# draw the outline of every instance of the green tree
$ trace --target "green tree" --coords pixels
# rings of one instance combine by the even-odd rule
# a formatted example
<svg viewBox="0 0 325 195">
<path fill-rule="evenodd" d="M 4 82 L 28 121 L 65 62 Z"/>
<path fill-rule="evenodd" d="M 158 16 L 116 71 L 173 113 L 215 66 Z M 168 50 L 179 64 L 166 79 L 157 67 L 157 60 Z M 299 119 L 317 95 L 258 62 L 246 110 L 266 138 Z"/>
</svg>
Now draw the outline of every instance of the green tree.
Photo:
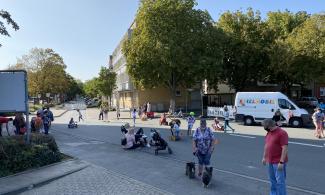
<svg viewBox="0 0 325 195">
<path fill-rule="evenodd" d="M 10 14 L 9 13 L 9 12 L 2 10 L 0 10 L 0 19 L 3 19 L 1 20 L 0 21 L 0 34 L 6 36 L 10 37 L 10 35 L 8 31 L 7 30 L 6 26 L 4 25 L 5 21 L 8 25 L 12 25 L 11 26 L 15 31 L 19 30 L 19 27 L 16 22 L 12 19 Z M 0 47 L 2 46 L 0 42 Z"/>
<path fill-rule="evenodd" d="M 78 95 L 83 95 L 85 94 L 84 89 L 84 87 L 82 81 L 78 80 L 77 80 L 70 75 L 68 74 L 66 75 L 67 77 L 69 82 L 68 87 L 69 89 L 66 94 L 68 99 L 71 100 L 75 98 L 77 94 Z"/>
<path fill-rule="evenodd" d="M 299 12 L 294 14 L 287 11 L 283 13 L 277 12 L 268 14 L 269 18 L 266 22 L 275 35 L 273 43 L 271 45 L 270 55 L 271 61 L 271 65 L 269 68 L 270 79 L 281 85 L 283 91 L 289 95 L 290 90 L 293 84 L 300 84 L 302 88 L 306 84 L 316 79 L 320 79 L 324 77 L 324 56 L 324 52 L 321 51 L 324 46 L 325 38 L 325 24 L 324 15 L 318 14 L 311 16 L 304 12 Z"/>
<path fill-rule="evenodd" d="M 98 78 L 94 78 L 90 80 L 87 80 L 84 84 L 83 89 L 84 91 L 87 96 L 92 98 L 95 97 L 100 94 L 98 87 Z"/>
<path fill-rule="evenodd" d="M 44 97 L 46 93 L 57 94 L 65 94 L 69 89 L 69 80 L 66 71 L 65 72 L 66 66 L 62 57 L 51 49 L 34 48 L 27 54 L 18 59 L 16 65 L 9 67 L 11 69 L 25 69 L 28 73 L 28 78 L 29 80 L 28 85 L 29 95 L 35 96 L 38 94 L 42 94 Z"/>
<path fill-rule="evenodd" d="M 222 50 L 221 50 L 218 31 L 213 27 L 213 22 L 209 14 L 205 11 L 193 9 L 196 4 L 195 0 L 142 0 L 135 19 L 135 27 L 132 31 L 131 37 L 124 42 L 123 49 L 127 62 L 127 70 L 137 87 L 144 88 L 151 88 L 161 86 L 167 87 L 170 91 L 171 95 L 171 107 L 173 111 L 175 107 L 175 95 L 177 87 L 182 86 L 192 86 L 198 82 L 210 77 L 213 73 L 218 74 L 222 60 Z"/>
<path fill-rule="evenodd" d="M 116 73 L 114 72 L 110 69 L 105 67 L 101 67 L 101 69 L 99 73 L 99 76 L 97 80 L 97 86 L 100 93 L 104 96 L 109 97 L 109 104 L 111 107 L 111 100 L 113 92 L 113 91 L 116 87 Z"/>
<path fill-rule="evenodd" d="M 268 40 L 269 32 L 262 20 L 259 11 L 255 12 L 251 9 L 248 9 L 247 12 L 238 11 L 234 12 L 226 12 L 221 15 L 216 25 L 216 27 L 221 29 L 226 35 L 223 42 L 224 56 L 223 64 L 222 68 L 223 72 L 223 81 L 225 82 L 237 91 L 242 90 L 251 85 L 256 85 L 256 82 L 264 79 L 264 73 L 265 69 L 269 63 L 268 52 L 267 47 L 270 41 Z"/>
<path fill-rule="evenodd" d="M 283 40 L 287 38 L 293 30 L 305 22 L 305 21 L 311 16 L 304 11 L 302 11 L 295 13 L 293 13 L 287 10 L 283 12 L 279 11 L 273 12 L 268 12 L 266 21 L 265 21 L 268 28 L 271 32 L 269 38 L 273 41 L 278 39 L 282 39 Z"/>
</svg>

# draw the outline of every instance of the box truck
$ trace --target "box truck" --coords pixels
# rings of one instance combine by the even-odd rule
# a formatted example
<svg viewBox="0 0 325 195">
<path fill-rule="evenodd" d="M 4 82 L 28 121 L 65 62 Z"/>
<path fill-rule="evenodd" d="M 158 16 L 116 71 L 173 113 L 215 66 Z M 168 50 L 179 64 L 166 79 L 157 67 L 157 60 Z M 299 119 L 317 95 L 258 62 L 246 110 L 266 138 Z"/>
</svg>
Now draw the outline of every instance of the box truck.
<svg viewBox="0 0 325 195">
<path fill-rule="evenodd" d="M 281 122 L 292 127 L 301 127 L 307 125 L 311 123 L 311 117 L 305 109 L 300 108 L 294 103 L 285 95 L 279 92 L 237 92 L 235 100 L 235 106 L 236 110 L 235 119 L 237 121 L 243 121 L 245 125 L 251 125 L 255 123 L 259 123 L 268 118 L 272 118 L 275 112 L 279 109 L 283 116 L 285 120 Z"/>
</svg>

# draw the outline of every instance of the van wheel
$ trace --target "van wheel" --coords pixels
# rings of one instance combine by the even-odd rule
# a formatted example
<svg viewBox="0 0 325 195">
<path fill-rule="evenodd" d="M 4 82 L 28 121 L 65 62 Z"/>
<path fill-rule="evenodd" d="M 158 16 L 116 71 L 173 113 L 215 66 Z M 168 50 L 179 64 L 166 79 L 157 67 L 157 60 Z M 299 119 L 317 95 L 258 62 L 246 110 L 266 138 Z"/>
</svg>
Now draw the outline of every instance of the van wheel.
<svg viewBox="0 0 325 195">
<path fill-rule="evenodd" d="M 295 128 L 303 127 L 302 126 L 302 120 L 299 118 L 293 117 L 295 118 L 291 118 L 289 123 L 290 125 L 291 126 Z"/>
<path fill-rule="evenodd" d="M 251 125 L 254 123 L 254 119 L 252 117 L 248 116 L 244 118 L 244 125 L 250 126 Z"/>
</svg>

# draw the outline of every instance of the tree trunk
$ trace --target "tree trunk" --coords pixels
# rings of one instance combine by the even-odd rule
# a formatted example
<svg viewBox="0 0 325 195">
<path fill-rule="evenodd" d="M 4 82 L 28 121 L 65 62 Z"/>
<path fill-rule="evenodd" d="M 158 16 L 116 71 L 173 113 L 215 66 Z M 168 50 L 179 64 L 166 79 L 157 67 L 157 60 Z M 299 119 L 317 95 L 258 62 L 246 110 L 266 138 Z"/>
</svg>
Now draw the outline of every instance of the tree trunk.
<svg viewBox="0 0 325 195">
<path fill-rule="evenodd" d="M 172 73 L 172 83 L 171 81 L 172 85 L 170 87 L 171 97 L 170 102 L 170 106 L 169 110 L 172 114 L 173 113 L 175 112 L 175 108 L 176 104 L 175 106 L 176 92 L 176 86 L 175 75 L 176 74 Z"/>
</svg>

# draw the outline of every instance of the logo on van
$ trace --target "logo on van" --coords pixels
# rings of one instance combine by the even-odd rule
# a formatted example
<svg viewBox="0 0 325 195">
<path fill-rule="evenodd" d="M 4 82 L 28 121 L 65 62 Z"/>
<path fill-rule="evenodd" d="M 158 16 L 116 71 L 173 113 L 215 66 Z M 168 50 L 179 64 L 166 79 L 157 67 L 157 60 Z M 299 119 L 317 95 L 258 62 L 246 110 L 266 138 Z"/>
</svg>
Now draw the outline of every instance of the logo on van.
<svg viewBox="0 0 325 195">
<path fill-rule="evenodd" d="M 275 101 L 270 99 L 241 99 L 240 98 L 239 103 L 241 106 L 245 106 L 247 104 L 275 104 Z"/>
</svg>

